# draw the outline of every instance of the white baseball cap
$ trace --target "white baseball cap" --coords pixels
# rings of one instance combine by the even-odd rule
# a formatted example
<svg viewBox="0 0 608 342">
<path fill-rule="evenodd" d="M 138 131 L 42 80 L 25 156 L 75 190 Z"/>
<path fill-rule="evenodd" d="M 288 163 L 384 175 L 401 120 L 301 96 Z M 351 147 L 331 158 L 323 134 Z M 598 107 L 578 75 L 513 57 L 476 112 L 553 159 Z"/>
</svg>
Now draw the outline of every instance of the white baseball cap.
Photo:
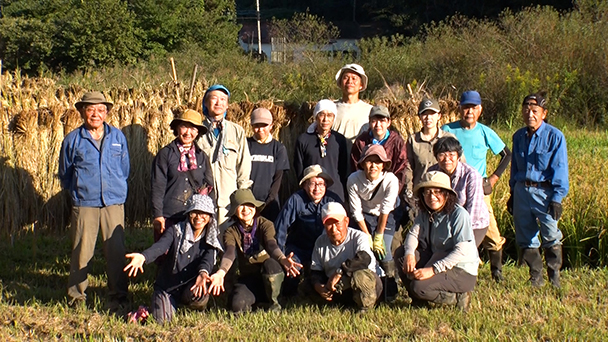
<svg viewBox="0 0 608 342">
<path fill-rule="evenodd" d="M 340 203 L 336 202 L 327 202 L 322 208 L 322 222 L 325 223 L 328 219 L 332 218 L 340 221 L 347 217 L 347 214 L 344 208 Z"/>
</svg>

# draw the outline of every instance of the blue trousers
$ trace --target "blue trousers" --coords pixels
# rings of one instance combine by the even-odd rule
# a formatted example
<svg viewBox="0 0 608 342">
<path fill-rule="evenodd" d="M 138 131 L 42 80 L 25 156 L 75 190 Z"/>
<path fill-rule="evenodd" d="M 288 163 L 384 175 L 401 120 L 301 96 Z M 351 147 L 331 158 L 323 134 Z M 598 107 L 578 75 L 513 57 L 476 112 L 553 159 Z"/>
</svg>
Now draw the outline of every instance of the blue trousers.
<svg viewBox="0 0 608 342">
<path fill-rule="evenodd" d="M 548 213 L 551 200 L 553 193 L 553 189 L 549 186 L 537 186 L 539 187 L 526 186 L 522 181 L 515 184 L 513 195 L 513 216 L 517 243 L 520 248 L 548 248 L 554 245 L 561 244 L 562 234 L 558 227 L 557 221 Z M 541 239 L 538 237 L 540 232 Z"/>
</svg>

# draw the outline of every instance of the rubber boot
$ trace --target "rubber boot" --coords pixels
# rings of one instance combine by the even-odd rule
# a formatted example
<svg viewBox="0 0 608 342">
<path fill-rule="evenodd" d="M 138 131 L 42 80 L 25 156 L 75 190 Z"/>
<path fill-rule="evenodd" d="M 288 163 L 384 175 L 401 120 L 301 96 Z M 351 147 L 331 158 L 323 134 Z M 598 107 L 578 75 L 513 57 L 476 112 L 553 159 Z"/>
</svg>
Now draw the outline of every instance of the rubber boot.
<svg viewBox="0 0 608 342">
<path fill-rule="evenodd" d="M 282 271 L 281 273 L 273 274 L 269 275 L 265 274 L 263 275 L 265 291 L 267 296 L 270 300 L 270 304 L 269 311 L 281 311 L 281 306 L 279 303 L 278 299 L 281 289 L 281 288 L 285 275 Z"/>
<path fill-rule="evenodd" d="M 522 257 L 528 266 L 529 267 L 530 279 L 529 278 L 530 284 L 534 287 L 541 287 L 544 283 L 542 272 L 543 265 L 541 256 L 538 248 L 522 248 Z"/>
<path fill-rule="evenodd" d="M 504 280 L 504 278 L 502 274 L 502 249 L 501 249 L 497 251 L 488 250 L 488 254 L 490 262 L 492 279 L 498 283 L 499 283 Z"/>
<path fill-rule="evenodd" d="M 472 296 L 471 292 L 467 292 L 463 293 L 460 293 L 456 294 L 457 303 L 456 304 L 457 307 L 464 312 L 468 312 L 470 307 L 471 297 Z"/>
<path fill-rule="evenodd" d="M 456 305 L 458 301 L 456 293 L 453 293 L 444 291 L 440 291 L 439 294 L 432 302 L 436 304 L 449 305 Z"/>
<path fill-rule="evenodd" d="M 552 285 L 557 288 L 560 288 L 560 271 L 562 264 L 562 245 L 555 245 L 545 249 L 545 259 L 547 266 L 548 270 L 547 271 L 549 280 Z"/>
<path fill-rule="evenodd" d="M 382 279 L 384 287 L 384 298 L 385 302 L 390 303 L 394 302 L 398 294 L 398 286 L 395 278 L 396 274 L 396 269 L 395 264 L 393 259 L 389 261 L 382 261 L 381 264 L 382 269 L 385 271 L 386 277 Z"/>
</svg>

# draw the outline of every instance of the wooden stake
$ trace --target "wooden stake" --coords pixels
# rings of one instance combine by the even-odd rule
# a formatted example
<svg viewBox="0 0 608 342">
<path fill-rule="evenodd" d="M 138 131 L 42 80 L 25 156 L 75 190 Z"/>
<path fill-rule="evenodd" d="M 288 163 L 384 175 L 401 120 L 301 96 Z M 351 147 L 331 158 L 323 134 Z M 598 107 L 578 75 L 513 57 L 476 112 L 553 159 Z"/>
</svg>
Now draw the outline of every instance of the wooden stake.
<svg viewBox="0 0 608 342">
<path fill-rule="evenodd" d="M 190 90 L 189 94 L 188 103 L 191 103 L 194 89 L 196 77 L 198 66 L 199 65 L 195 64 L 193 71 L 191 82 Z"/>
<path fill-rule="evenodd" d="M 176 76 L 176 71 L 174 59 L 173 57 L 170 57 L 170 59 L 172 70 L 172 77 L 174 82 L 176 94 L 178 105 L 182 106 L 181 105 L 181 99 L 179 91 L 177 75 Z"/>
<path fill-rule="evenodd" d="M 2 61 L 0 58 L 0 98 L 1 98 L 3 88 L 3 84 L 2 67 Z M 2 102 L 0 99 L 0 108 L 2 107 Z"/>
</svg>

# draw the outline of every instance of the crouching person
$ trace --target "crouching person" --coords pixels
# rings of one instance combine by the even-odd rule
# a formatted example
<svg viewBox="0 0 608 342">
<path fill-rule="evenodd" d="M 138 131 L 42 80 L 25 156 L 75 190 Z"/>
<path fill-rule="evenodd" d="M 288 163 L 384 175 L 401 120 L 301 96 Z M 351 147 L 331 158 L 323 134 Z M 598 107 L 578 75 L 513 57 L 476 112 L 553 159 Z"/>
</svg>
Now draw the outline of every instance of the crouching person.
<svg viewBox="0 0 608 342">
<path fill-rule="evenodd" d="M 365 233 L 372 242 L 372 249 L 377 258 L 384 273 L 382 275 L 386 302 L 393 302 L 398 294 L 398 288 L 395 279 L 395 268 L 390 247 L 397 227 L 394 212 L 399 205 L 399 182 L 396 176 L 391 172 L 391 161 L 387 156 L 385 149 L 380 145 L 369 145 L 364 148 L 358 163 L 359 170 L 350 175 L 347 184 L 347 189 L 351 211 L 360 230 Z"/>
<path fill-rule="evenodd" d="M 138 271 L 143 272 L 143 263 L 149 264 L 167 253 L 167 258 L 161 264 L 155 281 L 151 309 L 152 315 L 160 324 L 171 320 L 179 304 L 194 309 L 202 310 L 206 307 L 209 292 L 206 285 L 210 282 L 210 274 L 215 263 L 217 253 L 221 248 L 218 238 L 219 232 L 217 222 L 214 216 L 215 208 L 213 200 L 209 196 L 196 194 L 191 197 L 186 215 L 187 219 L 169 227 L 157 242 L 141 253 L 132 253 L 125 256 L 132 260 L 123 270 L 130 276 L 135 276 Z"/>
<path fill-rule="evenodd" d="M 317 294 L 326 301 L 334 301 L 343 304 L 355 304 L 358 309 L 363 312 L 373 308 L 382 290 L 382 285 L 377 272 L 375 259 L 372 253 L 369 238 L 365 233 L 348 227 L 349 219 L 343 206 L 336 202 L 331 202 L 324 205 L 322 211 L 322 216 L 326 234 L 321 235 L 316 241 L 313 251 L 311 269 L 310 282 Z"/>
<path fill-rule="evenodd" d="M 318 164 L 314 164 L 307 167 L 304 171 L 304 175 L 299 184 L 302 189 L 295 192 L 288 200 L 280 212 L 279 216 L 275 223 L 277 241 L 281 250 L 288 254 L 293 252 L 293 257 L 296 262 L 301 263 L 304 267 L 301 271 L 302 275 L 296 278 L 286 279 L 283 285 L 283 296 L 294 296 L 298 291 L 301 277 L 306 277 L 309 273 L 313 248 L 317 239 L 324 231 L 321 212 L 324 204 L 331 202 L 341 202 L 339 196 L 327 189 L 333 184 L 333 180 L 326 170 Z"/>
<path fill-rule="evenodd" d="M 413 300 L 422 300 L 439 304 L 456 305 L 461 309 L 467 312 L 470 302 L 470 295 L 476 284 L 479 259 L 469 213 L 458 202 L 457 194 L 452 190 L 449 176 L 440 171 L 428 171 L 414 190 L 419 202 L 419 213 L 406 237 L 405 244 L 395 252 L 399 274 Z"/>
<path fill-rule="evenodd" d="M 233 264 L 234 260 L 238 257 L 237 264 L 239 275 L 233 290 L 229 297 L 229 304 L 233 312 L 238 313 L 250 311 L 256 303 L 270 302 L 269 310 L 276 311 L 281 309 L 278 299 L 285 274 L 283 268 L 288 276 L 297 276 L 302 265 L 293 261 L 293 253 L 287 257 L 281 252 L 275 239 L 275 230 L 272 222 L 259 215 L 263 209 L 264 202 L 256 200 L 250 189 L 238 189 L 230 196 L 230 208 L 228 216 L 232 218 L 231 224 L 224 234 L 223 242 L 226 250 L 220 264 L 219 270 L 211 276 L 210 292 L 214 295 L 218 295 L 224 291 L 224 279 Z"/>
</svg>

